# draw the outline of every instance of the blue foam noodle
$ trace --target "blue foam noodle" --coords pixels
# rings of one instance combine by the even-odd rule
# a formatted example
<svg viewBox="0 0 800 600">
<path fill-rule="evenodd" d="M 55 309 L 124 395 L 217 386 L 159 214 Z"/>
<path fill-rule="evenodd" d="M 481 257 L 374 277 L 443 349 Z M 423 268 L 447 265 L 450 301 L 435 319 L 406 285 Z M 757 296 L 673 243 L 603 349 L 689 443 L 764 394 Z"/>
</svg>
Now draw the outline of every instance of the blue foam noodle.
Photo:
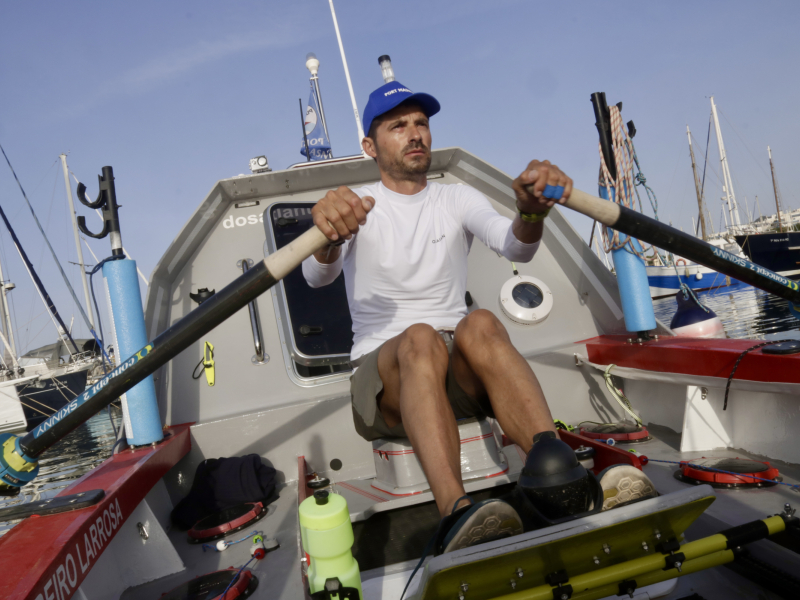
<svg viewBox="0 0 800 600">
<path fill-rule="evenodd" d="M 103 271 L 110 297 L 117 343 L 117 362 L 121 364 L 148 344 L 135 260 L 118 260 L 106 263 L 103 267 Z M 126 392 L 124 406 L 127 442 L 132 445 L 143 445 L 161 441 L 163 435 L 152 374 Z"/>
<path fill-rule="evenodd" d="M 611 252 L 618 284 L 626 329 L 630 332 L 650 331 L 656 328 L 656 323 L 646 270 L 643 260 L 626 247 Z M 608 194 L 604 186 L 600 186 L 599 190 L 601 198 L 608 199 Z M 635 238 L 632 242 L 637 252 L 642 253 L 642 248 Z M 620 242 L 624 242 L 628 239 L 627 235 L 619 233 Z M 612 195 L 615 189 L 611 188 Z"/>
</svg>

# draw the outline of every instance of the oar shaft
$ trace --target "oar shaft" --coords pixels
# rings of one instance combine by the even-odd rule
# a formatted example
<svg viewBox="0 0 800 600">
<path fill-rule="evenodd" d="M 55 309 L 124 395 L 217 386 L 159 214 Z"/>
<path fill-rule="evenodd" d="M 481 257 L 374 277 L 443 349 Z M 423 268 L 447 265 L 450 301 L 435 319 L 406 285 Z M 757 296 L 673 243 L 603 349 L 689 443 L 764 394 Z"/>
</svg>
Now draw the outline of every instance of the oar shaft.
<svg viewBox="0 0 800 600">
<path fill-rule="evenodd" d="M 19 440 L 19 445 L 27 457 L 35 459 L 45 450 L 156 370 L 278 282 L 313 253 L 326 245 L 328 241 L 319 229 L 315 226 L 286 246 L 269 256 L 209 298 L 179 321 L 171 326 L 133 356 L 122 362 L 117 368 L 62 409 Z"/>
<path fill-rule="evenodd" d="M 674 253 L 719 272 L 766 291 L 795 303 L 800 303 L 800 284 L 749 261 L 644 215 L 612 202 L 598 198 L 574 188 L 565 206 L 587 216 L 620 232 L 660 248 Z"/>
</svg>

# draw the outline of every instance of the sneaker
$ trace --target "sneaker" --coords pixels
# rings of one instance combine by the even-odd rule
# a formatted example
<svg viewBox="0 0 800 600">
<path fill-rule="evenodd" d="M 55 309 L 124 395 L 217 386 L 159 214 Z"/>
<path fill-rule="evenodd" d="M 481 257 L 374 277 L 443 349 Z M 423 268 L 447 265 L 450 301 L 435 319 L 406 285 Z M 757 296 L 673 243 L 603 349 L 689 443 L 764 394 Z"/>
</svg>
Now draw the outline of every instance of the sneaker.
<svg viewBox="0 0 800 600">
<path fill-rule="evenodd" d="M 487 542 L 523 533 L 522 521 L 518 513 L 510 504 L 498 499 L 488 499 L 454 511 L 447 520 L 454 521 L 447 531 L 441 544 L 441 552 L 445 553 Z"/>
<path fill-rule="evenodd" d="M 605 469 L 599 476 L 599 480 L 604 496 L 602 511 L 608 510 L 644 499 L 657 497 L 658 493 L 650 479 L 639 469 L 630 465 L 614 465 Z"/>
</svg>

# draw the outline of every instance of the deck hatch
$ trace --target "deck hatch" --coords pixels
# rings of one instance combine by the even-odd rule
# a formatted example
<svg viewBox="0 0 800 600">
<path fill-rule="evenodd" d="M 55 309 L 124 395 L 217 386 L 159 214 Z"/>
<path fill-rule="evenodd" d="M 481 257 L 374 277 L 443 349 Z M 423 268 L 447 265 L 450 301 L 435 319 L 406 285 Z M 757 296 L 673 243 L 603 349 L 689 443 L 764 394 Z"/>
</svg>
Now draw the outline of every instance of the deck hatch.
<svg viewBox="0 0 800 600">
<path fill-rule="evenodd" d="M 276 291 L 283 318 L 284 333 L 291 357 L 296 364 L 295 369 L 299 377 L 314 377 L 330 373 L 350 370 L 349 361 L 353 341 L 352 324 L 347 299 L 343 273 L 329 286 L 313 289 L 307 284 L 299 268 L 282 280 Z M 264 219 L 268 249 L 272 252 L 281 249 L 314 225 L 311 215 L 312 202 L 279 202 L 267 207 L 266 212 L 270 217 Z"/>
</svg>

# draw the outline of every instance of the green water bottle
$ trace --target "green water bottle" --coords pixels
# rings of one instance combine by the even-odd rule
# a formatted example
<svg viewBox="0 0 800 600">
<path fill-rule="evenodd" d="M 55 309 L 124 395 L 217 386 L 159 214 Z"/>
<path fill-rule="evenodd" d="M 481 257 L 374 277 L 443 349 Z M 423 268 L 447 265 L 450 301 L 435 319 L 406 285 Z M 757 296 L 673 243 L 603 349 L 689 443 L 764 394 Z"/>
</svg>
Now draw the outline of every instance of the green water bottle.
<svg viewBox="0 0 800 600">
<path fill-rule="evenodd" d="M 310 558 L 307 574 L 311 594 L 325 589 L 326 580 L 337 577 L 342 587 L 357 588 L 359 597 L 363 600 L 359 567 L 351 552 L 354 536 L 346 500 L 340 495 L 318 489 L 313 496 L 305 499 L 299 506 L 299 518 L 303 548 Z"/>
</svg>

